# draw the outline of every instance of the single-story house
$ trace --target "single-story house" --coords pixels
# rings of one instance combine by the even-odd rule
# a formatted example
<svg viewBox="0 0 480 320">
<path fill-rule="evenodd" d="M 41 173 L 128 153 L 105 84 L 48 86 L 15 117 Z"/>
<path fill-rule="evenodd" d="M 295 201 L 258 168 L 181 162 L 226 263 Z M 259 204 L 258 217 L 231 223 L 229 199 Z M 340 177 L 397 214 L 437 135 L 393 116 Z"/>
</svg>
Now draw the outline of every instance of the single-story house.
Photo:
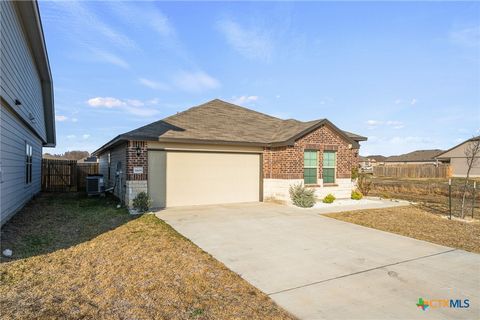
<svg viewBox="0 0 480 320">
<path fill-rule="evenodd" d="M 443 162 L 434 158 L 443 151 L 439 149 L 432 149 L 430 150 L 418 150 L 408 153 L 400 155 L 390 156 L 383 160 L 384 165 L 437 165 Z"/>
<path fill-rule="evenodd" d="M 216 99 L 118 136 L 92 153 L 99 158 L 99 170 L 104 176 L 107 188 L 115 186 L 114 193 L 129 206 L 139 192 L 147 192 L 153 201 L 152 207 L 167 207 L 191 205 L 262 201 L 268 199 L 289 200 L 289 186 L 301 183 L 315 189 L 316 194 L 321 197 L 331 193 L 339 197 L 349 197 L 354 184 L 351 180 L 351 169 L 358 166 L 359 143 L 367 138 L 340 129 L 326 119 L 303 122 L 294 119 L 284 120 Z"/>
<path fill-rule="evenodd" d="M 383 165 L 384 161 L 387 157 L 379 155 L 373 155 L 369 156 L 365 156 L 367 157 L 359 156 L 359 164 L 360 168 L 364 171 L 369 171 L 373 170 L 373 167 L 377 165 Z"/>
<path fill-rule="evenodd" d="M 442 161 L 450 163 L 451 171 L 453 177 L 466 177 L 467 171 L 468 170 L 467 159 L 465 152 L 469 146 L 476 141 L 480 140 L 480 136 L 476 136 L 461 143 L 437 155 L 436 158 L 440 161 Z M 470 173 L 470 177 L 480 177 L 480 155 L 477 155 L 476 159 L 473 164 Z"/>
<path fill-rule="evenodd" d="M 41 191 L 41 169 L 42 147 L 55 147 L 55 130 L 52 80 L 37 1 L 0 1 L 0 15 L 1 19 L 0 38 L 1 53 L 0 64 L 0 94 L 1 110 L 0 123 L 1 127 L 0 152 L 0 221 L 2 225 L 19 210 L 36 194 Z"/>
<path fill-rule="evenodd" d="M 97 157 L 95 156 L 88 156 L 86 157 L 85 157 L 81 159 L 77 160 L 77 163 L 97 163 L 98 161 Z"/>
</svg>

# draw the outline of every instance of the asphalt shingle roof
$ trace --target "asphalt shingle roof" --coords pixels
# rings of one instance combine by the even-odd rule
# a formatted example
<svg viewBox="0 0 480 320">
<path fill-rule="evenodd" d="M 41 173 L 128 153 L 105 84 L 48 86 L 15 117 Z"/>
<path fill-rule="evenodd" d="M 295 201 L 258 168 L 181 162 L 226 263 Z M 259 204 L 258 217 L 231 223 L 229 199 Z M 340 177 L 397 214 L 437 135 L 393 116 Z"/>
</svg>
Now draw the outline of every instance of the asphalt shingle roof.
<svg viewBox="0 0 480 320">
<path fill-rule="evenodd" d="M 216 99 L 131 131 L 120 135 L 113 140 L 126 139 L 159 140 L 195 140 L 241 143 L 259 144 L 263 145 L 284 142 L 305 131 L 328 120 L 322 119 L 304 122 L 293 119 L 284 120 L 233 104 Z M 354 141 L 363 141 L 367 138 L 352 133 L 339 130 L 342 134 Z"/>
<path fill-rule="evenodd" d="M 403 162 L 424 161 L 429 161 L 434 160 L 435 157 L 443 151 L 439 149 L 433 149 L 431 150 L 418 150 L 408 153 L 400 155 L 387 157 L 385 160 L 387 162 Z"/>
</svg>

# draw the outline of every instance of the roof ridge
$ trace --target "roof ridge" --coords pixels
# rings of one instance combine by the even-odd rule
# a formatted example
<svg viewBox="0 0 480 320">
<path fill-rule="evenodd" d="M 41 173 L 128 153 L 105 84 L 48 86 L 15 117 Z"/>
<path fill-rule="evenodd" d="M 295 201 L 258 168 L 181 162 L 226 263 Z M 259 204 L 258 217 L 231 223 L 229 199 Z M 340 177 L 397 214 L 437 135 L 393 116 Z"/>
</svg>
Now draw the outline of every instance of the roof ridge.
<svg viewBox="0 0 480 320">
<path fill-rule="evenodd" d="M 280 118 L 269 115 L 265 113 L 254 110 L 246 107 L 242 106 L 226 101 L 217 98 L 205 103 L 207 104 L 212 102 L 217 101 L 230 105 L 237 108 L 242 109 L 246 111 L 253 112 L 261 115 L 275 120 L 285 121 L 285 120 Z"/>
</svg>

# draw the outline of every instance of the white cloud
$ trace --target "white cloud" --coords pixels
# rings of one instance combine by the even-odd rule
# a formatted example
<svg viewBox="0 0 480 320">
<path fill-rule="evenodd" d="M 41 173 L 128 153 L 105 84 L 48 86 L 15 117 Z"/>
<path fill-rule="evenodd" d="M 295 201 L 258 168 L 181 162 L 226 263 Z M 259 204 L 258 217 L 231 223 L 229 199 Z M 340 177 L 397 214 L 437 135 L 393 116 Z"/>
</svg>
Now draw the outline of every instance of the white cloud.
<svg viewBox="0 0 480 320">
<path fill-rule="evenodd" d="M 174 82 L 176 86 L 180 89 L 184 91 L 191 92 L 200 92 L 212 89 L 218 88 L 220 85 L 219 81 L 201 70 L 196 72 L 180 72 L 174 76 Z"/>
<path fill-rule="evenodd" d="M 413 98 L 410 102 L 411 105 L 413 105 L 417 104 L 418 100 L 415 98 Z"/>
<path fill-rule="evenodd" d="M 480 25 L 476 26 L 468 27 L 450 32 L 449 37 L 452 42 L 456 44 L 468 47 L 476 47 L 480 46 Z"/>
<path fill-rule="evenodd" d="M 67 120 L 69 118 L 63 115 L 56 115 L 55 118 L 56 121 L 62 122 Z"/>
<path fill-rule="evenodd" d="M 169 88 L 169 86 L 168 85 L 161 82 L 159 82 L 151 80 L 144 78 L 139 78 L 139 82 L 143 85 L 149 88 L 157 90 L 168 90 Z"/>
<path fill-rule="evenodd" d="M 367 123 L 368 128 L 371 129 L 375 128 L 380 125 L 384 123 L 382 121 L 374 120 L 367 120 L 366 125 Z"/>
<path fill-rule="evenodd" d="M 75 135 L 71 134 L 73 135 L 69 135 L 65 136 L 69 139 L 73 139 L 76 138 L 76 135 Z"/>
<path fill-rule="evenodd" d="M 258 96 L 241 96 L 239 97 L 233 97 L 232 99 L 232 103 L 240 105 L 245 105 L 249 104 L 258 100 Z"/>
<path fill-rule="evenodd" d="M 404 124 L 400 121 L 393 121 L 391 120 L 386 122 L 386 125 L 390 126 L 396 129 L 400 129 L 404 127 Z"/>
<path fill-rule="evenodd" d="M 75 123 L 76 122 L 78 122 L 78 119 L 76 118 L 72 118 L 71 121 Z"/>
<path fill-rule="evenodd" d="M 105 22 L 98 16 L 94 10 L 89 8 L 91 2 L 77 1 L 56 1 L 49 3 L 49 6 L 45 6 L 45 11 L 42 11 L 46 20 L 50 20 L 54 23 L 61 24 L 69 27 L 65 29 L 65 35 L 81 44 L 88 47 L 95 46 L 99 42 L 97 37 L 100 37 L 101 42 L 107 41 L 108 42 L 122 48 L 133 49 L 137 48 L 136 43 L 126 35 L 119 32 Z"/>
<path fill-rule="evenodd" d="M 127 99 L 126 102 L 127 105 L 134 107 L 141 107 L 145 105 L 145 103 L 139 100 L 135 99 Z"/>
<path fill-rule="evenodd" d="M 87 104 L 88 104 L 93 107 L 101 107 L 112 108 L 125 106 L 126 104 L 125 102 L 119 99 L 111 97 L 97 97 L 87 100 Z"/>
<path fill-rule="evenodd" d="M 145 102 L 140 100 L 134 99 L 120 99 L 112 97 L 95 97 L 87 100 L 87 104 L 92 107 L 97 108 L 115 109 L 126 112 L 133 115 L 144 117 L 150 117 L 155 115 L 159 113 L 157 109 L 147 106 L 152 106 L 158 104 L 158 99 L 149 100 Z"/>
<path fill-rule="evenodd" d="M 125 69 L 129 69 L 130 65 L 123 59 L 113 53 L 102 50 L 91 48 L 92 56 L 93 59 L 97 61 L 109 63 L 123 68 Z"/>
<path fill-rule="evenodd" d="M 83 134 L 82 137 L 84 139 L 88 139 L 90 136 L 90 134 Z"/>
<path fill-rule="evenodd" d="M 367 120 L 367 122 L 366 123 L 369 129 L 373 129 L 379 126 L 385 125 L 386 126 L 392 127 L 395 129 L 399 129 L 404 128 L 405 125 L 401 121 L 393 120 L 384 121 L 376 120 Z"/>
<path fill-rule="evenodd" d="M 398 104 L 402 103 L 402 100 L 401 99 L 397 99 L 393 102 L 398 105 Z"/>
<path fill-rule="evenodd" d="M 408 145 L 412 144 L 419 145 L 431 144 L 432 143 L 432 139 L 427 137 L 413 136 L 400 137 L 396 136 L 388 140 L 389 143 L 399 145 Z"/>
<path fill-rule="evenodd" d="M 231 20 L 221 20 L 218 24 L 220 30 L 226 38 L 229 45 L 238 52 L 244 56 L 250 59 L 269 60 L 274 49 L 273 42 L 269 34 L 264 30 L 257 28 L 246 28 Z"/>
</svg>

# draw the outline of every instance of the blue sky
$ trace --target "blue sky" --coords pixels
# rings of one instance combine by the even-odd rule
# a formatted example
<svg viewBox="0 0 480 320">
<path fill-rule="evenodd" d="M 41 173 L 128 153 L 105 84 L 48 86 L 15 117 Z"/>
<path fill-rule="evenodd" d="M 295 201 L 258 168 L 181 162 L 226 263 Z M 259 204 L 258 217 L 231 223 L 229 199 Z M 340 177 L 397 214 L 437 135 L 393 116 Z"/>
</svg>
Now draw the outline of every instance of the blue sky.
<svg viewBox="0 0 480 320">
<path fill-rule="evenodd" d="M 54 82 L 57 132 L 57 148 L 43 151 L 61 153 L 70 150 L 86 150 L 91 152 L 118 134 L 122 133 L 215 98 L 227 100 L 274 116 L 304 120 L 328 118 L 341 128 L 369 137 L 369 141 L 362 143 L 361 154 L 399 154 L 417 149 L 448 148 L 480 131 L 480 2 L 426 2 L 422 3 L 352 2 L 204 2 L 61 2 L 41 1 L 40 7 Z"/>
</svg>

